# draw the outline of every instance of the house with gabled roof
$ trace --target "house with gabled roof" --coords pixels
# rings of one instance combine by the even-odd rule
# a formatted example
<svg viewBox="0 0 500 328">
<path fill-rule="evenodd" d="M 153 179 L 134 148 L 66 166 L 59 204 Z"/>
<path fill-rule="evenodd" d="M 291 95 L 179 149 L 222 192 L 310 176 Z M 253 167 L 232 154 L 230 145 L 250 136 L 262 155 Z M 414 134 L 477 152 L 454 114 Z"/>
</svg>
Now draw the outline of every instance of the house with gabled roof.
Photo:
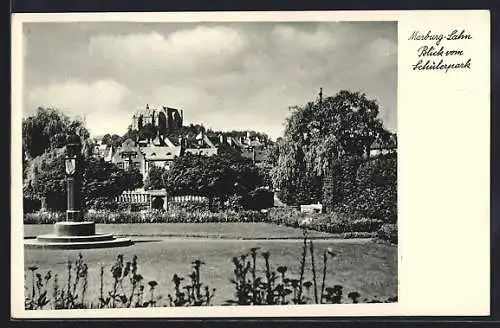
<svg viewBox="0 0 500 328">
<path fill-rule="evenodd" d="M 144 156 L 141 151 L 139 147 L 136 146 L 134 141 L 130 139 L 126 139 L 111 158 L 111 162 L 116 164 L 119 168 L 126 169 L 133 167 L 137 169 L 141 172 L 145 171 L 144 170 Z"/>
<path fill-rule="evenodd" d="M 175 158 L 181 156 L 181 146 L 175 146 L 171 147 L 167 146 L 149 146 L 141 148 L 141 151 L 144 157 L 144 171 L 143 175 L 146 176 L 152 166 L 160 167 L 164 168 L 168 170 L 171 164 Z"/>
</svg>

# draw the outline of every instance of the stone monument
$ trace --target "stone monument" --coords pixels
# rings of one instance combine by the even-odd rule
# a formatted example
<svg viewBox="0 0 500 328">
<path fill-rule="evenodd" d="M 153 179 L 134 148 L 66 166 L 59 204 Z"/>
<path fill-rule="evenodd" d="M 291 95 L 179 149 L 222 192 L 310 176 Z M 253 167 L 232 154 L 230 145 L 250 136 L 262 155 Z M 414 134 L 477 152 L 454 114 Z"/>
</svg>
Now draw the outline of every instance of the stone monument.
<svg viewBox="0 0 500 328">
<path fill-rule="evenodd" d="M 81 154 L 82 147 L 80 137 L 76 135 L 69 135 L 67 141 L 65 163 L 65 167 L 67 186 L 67 202 L 66 221 L 55 223 L 53 234 L 42 235 L 30 240 L 25 240 L 25 246 L 32 248 L 80 249 L 95 248 L 126 246 L 134 244 L 129 238 L 119 238 L 115 237 L 111 234 L 96 234 L 95 227 L 95 223 L 91 221 L 86 221 L 82 209 L 81 187 L 83 174 L 83 160 Z"/>
</svg>

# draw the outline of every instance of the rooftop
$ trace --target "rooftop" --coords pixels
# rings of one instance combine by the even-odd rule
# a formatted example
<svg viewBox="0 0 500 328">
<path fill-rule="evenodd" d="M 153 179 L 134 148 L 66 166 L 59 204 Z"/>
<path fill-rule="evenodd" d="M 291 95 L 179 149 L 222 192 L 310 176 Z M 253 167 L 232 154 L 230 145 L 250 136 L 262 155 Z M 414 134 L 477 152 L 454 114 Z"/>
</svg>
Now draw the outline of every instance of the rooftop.
<svg viewBox="0 0 500 328">
<path fill-rule="evenodd" d="M 181 147 L 176 147 L 148 146 L 150 147 L 145 147 L 141 149 L 141 151 L 144 155 L 146 159 L 147 160 L 172 160 L 176 157 L 180 156 L 181 152 Z"/>
</svg>

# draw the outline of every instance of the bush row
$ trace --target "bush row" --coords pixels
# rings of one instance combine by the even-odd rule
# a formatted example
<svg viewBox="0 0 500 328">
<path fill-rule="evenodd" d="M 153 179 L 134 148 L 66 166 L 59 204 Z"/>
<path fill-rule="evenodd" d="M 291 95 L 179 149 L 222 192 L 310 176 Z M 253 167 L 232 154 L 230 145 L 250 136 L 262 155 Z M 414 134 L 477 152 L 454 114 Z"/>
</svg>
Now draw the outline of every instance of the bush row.
<svg viewBox="0 0 500 328">
<path fill-rule="evenodd" d="M 384 224 L 377 232 L 377 237 L 380 239 L 388 241 L 392 243 L 397 244 L 398 242 L 398 233 L 397 224 Z"/>
<path fill-rule="evenodd" d="M 345 238 L 360 238 L 377 237 L 397 244 L 397 228 L 395 224 L 385 224 L 380 220 L 364 218 L 350 218 L 344 214 L 335 213 L 323 214 L 304 214 L 293 208 L 274 208 L 267 211 L 237 211 L 229 210 L 217 212 L 203 211 L 187 211 L 178 207 L 167 211 L 151 210 L 138 212 L 124 211 L 111 212 L 107 211 L 90 211 L 85 214 L 86 218 L 99 224 L 142 223 L 230 223 L 245 222 L 249 223 L 262 222 L 278 224 L 297 228 L 301 227 L 307 229 L 330 233 L 340 234 Z M 41 212 L 37 213 L 25 213 L 24 218 L 24 224 L 51 224 L 66 219 L 65 213 L 57 212 Z"/>
<path fill-rule="evenodd" d="M 102 211 L 90 211 L 85 214 L 86 219 L 99 223 L 199 223 L 218 222 L 222 223 L 227 222 L 266 222 L 293 227 L 301 227 L 303 222 L 306 218 L 310 220 L 304 227 L 308 229 L 332 233 L 359 232 L 373 232 L 378 230 L 382 226 L 383 222 L 379 220 L 374 220 L 365 218 L 350 220 L 344 217 L 334 214 L 304 214 L 292 209 L 288 209 L 282 210 L 272 209 L 268 211 L 234 211 L 230 210 L 217 212 L 203 211 L 188 211 L 180 209 L 173 209 L 167 212 L 154 210 L 136 212 L 120 211 L 116 212 Z M 50 224 L 61 221 L 66 219 L 65 213 L 59 212 L 38 212 L 36 213 L 26 213 L 24 216 L 24 224 Z"/>
<path fill-rule="evenodd" d="M 267 222 L 266 213 L 255 211 L 223 211 L 219 212 L 199 211 L 171 210 L 167 212 L 156 210 L 149 210 L 147 211 L 134 212 L 124 211 L 113 212 L 105 211 L 88 211 L 85 215 L 86 219 L 99 224 L 141 223 L 210 223 L 217 222 L 221 223 L 230 222 Z M 24 224 L 51 224 L 60 221 L 64 221 L 66 217 L 64 213 L 55 212 L 40 212 L 36 213 L 25 213 L 24 218 Z"/>
<path fill-rule="evenodd" d="M 375 232 L 382 226 L 384 221 L 366 218 L 356 218 L 348 217 L 347 215 L 338 213 L 302 213 L 292 208 L 272 208 L 268 213 L 270 222 L 295 227 L 305 227 L 309 229 L 323 232 L 334 233 L 359 232 Z"/>
</svg>

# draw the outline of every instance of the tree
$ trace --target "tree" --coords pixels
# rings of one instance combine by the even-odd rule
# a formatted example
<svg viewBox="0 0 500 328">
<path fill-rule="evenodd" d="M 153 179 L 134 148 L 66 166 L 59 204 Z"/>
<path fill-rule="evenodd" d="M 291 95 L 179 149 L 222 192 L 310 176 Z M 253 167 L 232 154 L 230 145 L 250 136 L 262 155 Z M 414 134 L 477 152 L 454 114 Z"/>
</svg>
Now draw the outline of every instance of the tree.
<svg viewBox="0 0 500 328">
<path fill-rule="evenodd" d="M 125 185 L 125 190 L 134 190 L 140 188 L 144 186 L 143 177 L 142 173 L 135 167 L 129 166 L 125 171 L 126 182 Z"/>
<path fill-rule="evenodd" d="M 108 134 L 106 134 L 102 137 L 101 142 L 102 145 L 106 145 L 107 146 L 111 145 L 111 136 L 108 132 Z"/>
<path fill-rule="evenodd" d="M 290 108 L 292 112 L 286 121 L 284 135 L 281 141 L 276 143 L 272 159 L 276 164 L 271 172 L 274 185 L 281 190 L 281 194 L 285 197 L 284 201 L 293 204 L 320 201 L 322 197 L 323 182 L 325 175 L 332 173 L 337 161 L 341 161 L 346 157 L 361 157 L 369 151 L 370 146 L 377 136 L 383 132 L 382 122 L 377 118 L 378 112 L 378 106 L 375 100 L 370 100 L 363 94 L 342 90 L 333 97 L 319 98 L 302 106 L 294 106 Z"/>
<path fill-rule="evenodd" d="M 170 194 L 177 195 L 198 195 L 208 197 L 210 208 L 213 208 L 214 199 L 217 199 L 221 205 L 232 195 L 243 195 L 253 190 L 262 184 L 263 179 L 257 167 L 254 166 L 250 160 L 229 155 L 202 156 L 187 154 L 174 160 L 171 167 L 164 175 L 165 187 Z"/>
<path fill-rule="evenodd" d="M 152 166 L 149 170 L 149 171 L 144 184 L 144 189 L 147 190 L 155 190 L 164 189 L 165 185 L 164 184 L 163 177 L 165 173 L 165 169 L 161 167 L 156 166 Z"/>
<path fill-rule="evenodd" d="M 144 140 L 150 140 L 154 139 L 157 135 L 157 131 L 156 127 L 152 124 L 150 123 L 148 123 L 144 125 L 139 129 L 138 134 L 139 139 Z"/>
<path fill-rule="evenodd" d="M 47 152 L 33 159 L 27 169 L 27 176 L 24 182 L 24 194 L 29 199 L 36 199 L 41 200 L 42 205 L 52 210 L 64 210 L 66 207 L 66 181 L 64 164 L 65 156 L 64 148 L 58 148 Z M 142 186 L 142 175 L 136 169 L 126 170 L 120 169 L 115 165 L 93 157 L 82 158 L 83 163 L 82 186 L 82 203 L 87 207 L 92 207 L 95 202 L 99 200 L 103 200 L 111 201 L 125 190 L 131 190 L 136 188 Z"/>
<path fill-rule="evenodd" d="M 126 190 L 133 190 L 142 185 L 142 176 L 137 169 L 130 168 L 126 170 L 118 168 L 115 164 L 104 161 L 102 158 L 87 158 L 85 164 L 82 185 L 82 192 L 84 203 L 87 207 L 92 207 L 95 202 L 104 200 L 111 201 L 120 195 Z"/>
<path fill-rule="evenodd" d="M 84 140 L 88 138 L 89 134 L 84 126 L 84 122 L 76 119 L 72 120 L 55 109 L 39 107 L 35 115 L 23 119 L 22 125 L 23 149 L 31 159 L 42 154 L 47 150 L 62 147 L 65 145 L 67 135 L 75 133 L 79 135 Z"/>
<path fill-rule="evenodd" d="M 48 209 L 57 210 L 61 210 L 65 208 L 66 194 L 66 186 L 64 160 L 64 149 L 60 148 L 46 152 L 32 160 L 27 167 L 26 176 L 23 187 L 23 192 L 26 198 L 41 201 L 42 210 Z"/>
<path fill-rule="evenodd" d="M 109 147 L 113 147 L 115 149 L 119 148 L 121 145 L 124 139 L 120 136 L 116 134 L 111 135 L 109 134 L 105 134 L 103 137 L 101 143 Z"/>
<path fill-rule="evenodd" d="M 139 133 L 138 130 L 136 130 L 132 129 L 132 126 L 129 126 L 127 132 L 121 137 L 122 141 L 124 141 L 128 139 L 130 139 L 134 141 L 137 141 L 139 137 Z"/>
</svg>

